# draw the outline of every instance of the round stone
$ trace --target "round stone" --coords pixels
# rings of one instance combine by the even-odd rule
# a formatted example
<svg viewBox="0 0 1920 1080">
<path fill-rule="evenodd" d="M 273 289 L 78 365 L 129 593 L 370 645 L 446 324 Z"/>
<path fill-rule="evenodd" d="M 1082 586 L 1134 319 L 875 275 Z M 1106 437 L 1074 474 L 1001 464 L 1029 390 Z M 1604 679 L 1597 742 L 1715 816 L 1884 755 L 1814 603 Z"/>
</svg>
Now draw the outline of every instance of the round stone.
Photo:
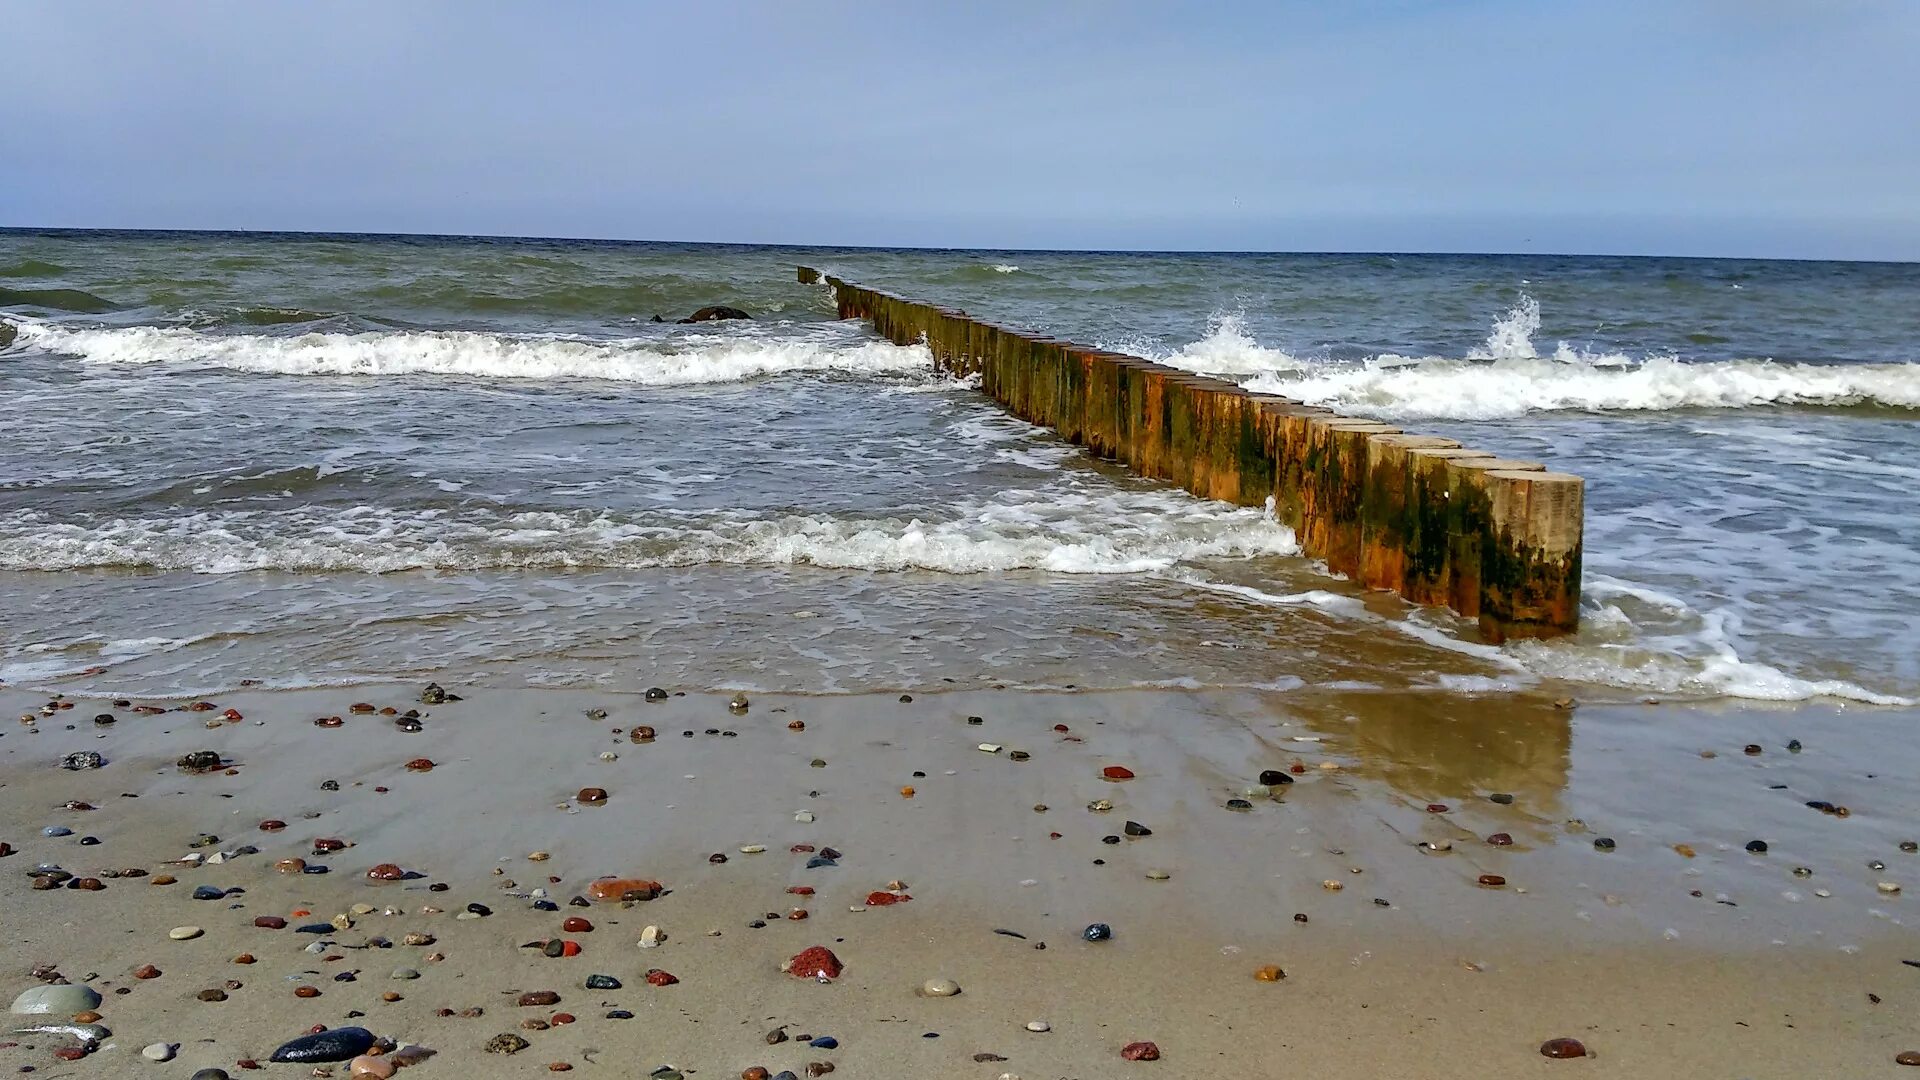
<svg viewBox="0 0 1920 1080">
<path fill-rule="evenodd" d="M 1897 1064 L 1905 1066 L 1920 1066 L 1920 1050 L 1908 1050 L 1897 1054 L 1894 1060 Z"/>
<path fill-rule="evenodd" d="M 1566 1059 L 1581 1058 L 1587 1056 L 1587 1050 L 1580 1041 L 1570 1038 L 1556 1038 L 1547 1041 L 1541 1045 L 1540 1052 L 1543 1056 L 1554 1059 Z"/>
<path fill-rule="evenodd" d="M 97 1008 L 102 1002 L 101 994 L 82 984 L 57 984 L 29 988 L 16 997 L 10 1009 L 15 1014 L 52 1014 L 67 1016 Z"/>
<path fill-rule="evenodd" d="M 1616 843 L 1614 839 L 1607 837 L 1598 837 L 1593 842 L 1593 846 L 1595 850 L 1603 852 L 1610 852 L 1616 850 Z"/>
<path fill-rule="evenodd" d="M 961 992 L 960 986 L 951 979 L 941 978 L 927 979 L 922 985 L 921 992 L 924 996 L 933 997 L 949 997 L 957 995 Z"/>
<path fill-rule="evenodd" d="M 1029 1032 L 1040 1033 L 1045 1033 L 1050 1031 L 1050 1024 L 1044 1020 L 1036 1020 L 1028 1022 L 1025 1026 Z"/>
<path fill-rule="evenodd" d="M 1749 841 L 1745 846 L 1745 850 L 1751 854 L 1763 854 L 1767 853 L 1769 849 L 1765 841 L 1758 840 Z"/>
<path fill-rule="evenodd" d="M 168 937 L 173 940 L 180 941 L 191 940 L 202 936 L 204 932 L 202 928 L 195 926 L 179 926 L 168 931 Z"/>
<path fill-rule="evenodd" d="M 188 1080 L 230 1080 L 229 1074 L 224 1070 L 216 1068 L 199 1069 L 190 1076 Z"/>
<path fill-rule="evenodd" d="M 164 1062 L 172 1059 L 176 1051 L 173 1044 L 165 1043 L 154 1043 L 143 1048 L 141 1052 L 142 1057 L 148 1060 L 156 1062 Z"/>
<path fill-rule="evenodd" d="M 1094 923 L 1087 926 L 1082 933 L 1082 938 L 1089 942 L 1096 942 L 1110 940 L 1113 932 L 1109 924 L 1099 923 Z"/>
<path fill-rule="evenodd" d="M 1171 875 L 1167 871 L 1159 869 L 1151 869 L 1146 872 L 1146 876 L 1149 880 L 1160 881 L 1164 881 L 1169 880 Z"/>
</svg>

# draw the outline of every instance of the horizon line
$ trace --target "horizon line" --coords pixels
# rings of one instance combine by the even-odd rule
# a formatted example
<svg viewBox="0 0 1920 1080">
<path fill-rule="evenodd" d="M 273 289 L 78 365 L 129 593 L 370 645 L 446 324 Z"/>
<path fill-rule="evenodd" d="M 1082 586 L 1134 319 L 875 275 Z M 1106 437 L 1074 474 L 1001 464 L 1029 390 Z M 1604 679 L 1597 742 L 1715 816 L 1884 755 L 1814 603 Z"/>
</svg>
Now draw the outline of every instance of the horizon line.
<svg viewBox="0 0 1920 1080">
<path fill-rule="evenodd" d="M 1580 252 L 1576 251 L 1493 251 L 1357 249 L 1341 250 L 1263 249 L 1049 247 L 849 244 L 712 240 L 684 240 L 575 236 L 551 236 L 511 233 L 378 232 L 306 229 L 279 229 L 33 225 L 0 225 L 0 234 L 117 233 L 226 236 L 263 238 L 279 236 L 389 239 L 586 243 L 616 245 L 672 245 L 701 247 L 764 248 L 886 252 L 909 251 L 942 253 L 995 252 L 1036 254 L 1246 256 L 1253 255 L 1334 256 L 1542 258 L 1598 258 L 1703 261 L 1748 261 L 1893 265 L 1920 265 L 1920 259 Z"/>
</svg>

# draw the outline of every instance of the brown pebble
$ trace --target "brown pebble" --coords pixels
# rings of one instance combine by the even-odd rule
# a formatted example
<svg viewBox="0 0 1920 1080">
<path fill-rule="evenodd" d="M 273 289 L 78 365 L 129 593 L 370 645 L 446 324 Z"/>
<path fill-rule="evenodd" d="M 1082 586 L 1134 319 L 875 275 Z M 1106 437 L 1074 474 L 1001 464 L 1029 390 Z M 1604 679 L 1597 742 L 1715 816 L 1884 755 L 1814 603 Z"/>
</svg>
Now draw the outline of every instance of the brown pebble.
<svg viewBox="0 0 1920 1080">
<path fill-rule="evenodd" d="M 146 964 L 134 969 L 131 973 L 135 979 L 147 980 L 159 977 L 163 972 L 152 964 Z"/>
<path fill-rule="evenodd" d="M 232 959 L 231 963 L 242 965 L 250 965 L 256 962 L 255 957 L 249 953 L 244 953 L 236 956 Z"/>
<path fill-rule="evenodd" d="M 87 1055 L 87 1050 L 82 1047 L 62 1047 L 53 1051 L 53 1055 L 60 1060 L 71 1061 L 79 1061 Z"/>
<path fill-rule="evenodd" d="M 1160 1052 L 1156 1044 L 1150 1041 L 1143 1041 L 1127 1044 L 1121 1051 L 1122 1058 L 1129 1061 L 1156 1061 L 1160 1059 Z"/>
<path fill-rule="evenodd" d="M 87 1010 L 73 1015 L 72 1020 L 77 1023 L 94 1023 L 98 1021 L 102 1018 L 101 1014 L 92 1010 Z"/>
<path fill-rule="evenodd" d="M 279 860 L 274 863 L 274 870 L 284 874 L 292 874 L 303 873 L 307 866 L 305 860 L 297 857 Z"/>
<path fill-rule="evenodd" d="M 397 1002 L 403 1000 L 402 995 L 393 991 L 386 991 L 381 996 L 383 1001 L 390 1003 Z"/>
<path fill-rule="evenodd" d="M 570 1013 L 561 1012 L 555 1014 L 551 1017 L 550 1022 L 553 1026 L 562 1026 L 575 1023 L 577 1019 Z"/>
<path fill-rule="evenodd" d="M 543 1031 L 548 1030 L 551 1026 L 548 1021 L 538 1018 L 529 1018 L 521 1022 L 520 1026 L 523 1030 L 536 1031 Z"/>
<path fill-rule="evenodd" d="M 584 804 L 596 805 L 605 803 L 609 797 L 606 789 L 595 787 L 581 788 L 575 797 L 577 801 Z"/>
<path fill-rule="evenodd" d="M 318 988 L 308 985 L 303 985 L 295 988 L 294 993 L 296 997 L 307 999 L 318 997 L 321 993 Z"/>
<path fill-rule="evenodd" d="M 1513 839 L 1510 834 L 1504 832 L 1500 832 L 1489 835 L 1486 839 L 1486 843 L 1495 846 L 1511 846 L 1513 843 Z"/>
<path fill-rule="evenodd" d="M 560 1072 L 571 1071 L 573 1067 L 570 1063 L 564 1062 L 555 1062 L 548 1065 L 548 1070 L 554 1072 Z"/>
<path fill-rule="evenodd" d="M 174 876 L 166 874 L 160 874 L 151 879 L 150 884 L 157 886 L 164 886 L 174 884 L 177 880 Z"/>
<path fill-rule="evenodd" d="M 1481 874 L 1478 879 L 1478 884 L 1483 887 L 1490 888 L 1499 888 L 1506 885 L 1506 880 L 1503 876 L 1495 874 Z"/>
<path fill-rule="evenodd" d="M 405 768 L 410 771 L 421 772 L 431 771 L 437 764 L 430 759 L 422 757 L 411 760 L 405 764 Z"/>
<path fill-rule="evenodd" d="M 277 832 L 285 829 L 287 826 L 286 822 L 276 819 L 269 819 L 261 821 L 258 827 L 260 831 L 269 832 Z"/>
<path fill-rule="evenodd" d="M 219 988 L 209 988 L 198 992 L 197 997 L 201 1002 L 219 1002 L 227 1000 L 228 994 Z"/>
<path fill-rule="evenodd" d="M 254 922 L 254 927 L 275 930 L 284 929 L 288 924 L 284 917 L 270 915 L 257 916 Z"/>
<path fill-rule="evenodd" d="M 769 1080 L 770 1075 L 766 1067 L 754 1066 L 746 1069 L 740 1074 L 741 1080 Z"/>
<path fill-rule="evenodd" d="M 1897 1054 L 1894 1060 L 1897 1064 L 1905 1066 L 1920 1066 L 1920 1051 L 1910 1050 Z"/>
<path fill-rule="evenodd" d="M 1573 1059 L 1587 1056 L 1587 1050 L 1580 1041 L 1570 1038 L 1556 1038 L 1544 1042 L 1540 1048 L 1540 1053 L 1546 1057 L 1556 1059 Z"/>
<path fill-rule="evenodd" d="M 526 992 L 519 997 L 517 1004 L 523 1007 L 538 1006 L 546 1006 L 557 1004 L 560 1000 L 560 996 L 556 992 L 548 990 Z"/>
<path fill-rule="evenodd" d="M 405 876 L 405 872 L 400 866 L 390 863 L 384 863 L 376 865 L 368 870 L 366 875 L 370 880 L 391 881 L 402 880 Z"/>
</svg>

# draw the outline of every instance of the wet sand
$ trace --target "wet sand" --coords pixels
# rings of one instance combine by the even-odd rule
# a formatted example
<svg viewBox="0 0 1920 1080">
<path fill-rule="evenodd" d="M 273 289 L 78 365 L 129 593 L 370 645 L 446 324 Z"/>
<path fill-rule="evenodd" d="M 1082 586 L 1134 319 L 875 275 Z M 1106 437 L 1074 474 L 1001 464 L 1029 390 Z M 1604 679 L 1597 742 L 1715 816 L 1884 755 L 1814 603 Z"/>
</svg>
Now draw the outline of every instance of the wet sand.
<svg viewBox="0 0 1920 1080">
<path fill-rule="evenodd" d="M 1920 955 L 1894 882 L 1920 890 L 1916 778 L 1880 772 L 1877 754 L 1920 720 L 1911 710 L 1616 703 L 1560 709 L 1547 697 L 1311 692 L 926 693 L 823 697 L 756 696 L 744 715 L 710 692 L 648 703 L 635 693 L 448 687 L 465 701 L 422 706 L 412 685 L 220 695 L 214 711 L 141 715 L 98 698 L 40 717 L 46 696 L 0 690 L 9 719 L 0 743 L 5 945 L 9 1001 L 44 963 L 103 992 L 110 1040 L 81 1063 L 54 1060 L 47 1037 L 20 1038 L 0 1059 L 48 1075 L 179 1075 L 258 1058 L 314 1025 L 356 1024 L 435 1053 L 403 1076 L 534 1074 L 560 1062 L 585 1075 L 641 1076 L 663 1065 L 708 1078 L 831 1062 L 849 1077 L 1265 1076 L 1307 1068 L 1324 1077 L 1881 1075 L 1914 1046 Z M 657 879 L 669 890 L 651 903 L 568 905 L 603 874 Z M 782 974 L 780 963 L 811 944 L 831 947 L 847 968 L 830 986 Z M 140 867 L 97 891 L 32 890 L 29 872 L 45 862 L 81 876 Z M 256 915 L 323 923 L 358 902 L 384 909 L 322 936 L 254 928 Z M 421 732 L 348 710 L 354 702 L 424 713 Z M 190 776 L 174 761 L 201 748 L 219 752 L 229 768 Z M 1591 1058 L 1550 1062 L 1538 1049 L 1556 1036 L 1582 1040 Z M 775 1026 L 839 1040 L 832 1051 L 763 1039 Z M 581 955 L 551 959 L 523 944 L 556 936 L 579 942 Z M 107 758 L 101 769 L 61 771 L 60 756 L 90 749 Z M 897 880 L 912 902 L 851 911 Z M 503 1031 L 532 1043 L 510 1058 L 481 1051 Z M 839 849 L 838 867 L 806 869 L 806 844 Z M 923 998 L 915 990 L 934 977 L 957 981 L 959 997 Z M 259 849 L 212 865 L 167 864 L 246 845 Z M 331 867 L 325 876 L 275 872 L 288 856 Z M 366 880 L 380 862 L 421 874 L 403 883 Z M 1122 1046 L 1156 1042 L 1161 1061 L 1123 1062 Z M 142 1062 L 141 1046 L 181 1043 L 171 1063 Z M 558 1006 L 516 1007 L 531 990 L 558 991 Z M 189 898 L 201 884 L 245 891 L 209 902 Z M 215 1004 L 195 996 L 230 979 L 244 984 Z M 1272 768 L 1293 778 L 1269 794 L 1256 778 Z M 592 973 L 618 977 L 621 990 L 584 990 Z M 650 923 L 668 934 L 658 949 L 635 946 Z M 535 910 L 531 889 L 547 888 L 559 911 Z M 573 798 L 590 785 L 610 793 L 603 807 Z M 1094 921 L 1112 926 L 1111 941 L 1080 939 Z M 676 986 L 648 986 L 648 968 L 672 972 Z M 561 933 L 571 915 L 592 920 L 592 932 Z M 643 723 L 659 737 L 636 746 L 626 732 Z M 167 939 L 182 924 L 206 929 L 193 941 Z M 576 1023 L 523 1031 L 561 1011 Z M 321 836 L 353 845 L 315 857 Z M 457 920 L 470 902 L 493 914 Z"/>
</svg>

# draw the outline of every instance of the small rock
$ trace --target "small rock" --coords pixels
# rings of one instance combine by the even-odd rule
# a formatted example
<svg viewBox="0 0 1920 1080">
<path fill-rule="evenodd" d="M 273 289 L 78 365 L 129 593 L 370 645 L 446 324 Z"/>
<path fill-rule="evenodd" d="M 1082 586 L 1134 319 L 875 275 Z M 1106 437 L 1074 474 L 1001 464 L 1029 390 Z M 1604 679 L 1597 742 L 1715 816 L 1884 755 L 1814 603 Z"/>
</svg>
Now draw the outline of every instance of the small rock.
<svg viewBox="0 0 1920 1080">
<path fill-rule="evenodd" d="M 1097 942 L 1110 940 L 1113 932 L 1109 924 L 1099 923 L 1094 923 L 1087 926 L 1083 931 L 1081 935 L 1083 939 L 1089 942 Z"/>
<path fill-rule="evenodd" d="M 623 988 L 620 980 L 613 976 L 601 974 L 592 974 L 587 977 L 584 984 L 586 989 L 597 990 L 617 990 Z"/>
<path fill-rule="evenodd" d="M 525 1049 L 530 1045 L 528 1041 L 513 1033 L 501 1033 L 490 1039 L 483 1047 L 485 1053 L 510 1055 Z"/>
<path fill-rule="evenodd" d="M 363 1054 L 374 1045 L 375 1037 L 369 1030 L 359 1027 L 343 1027 L 300 1036 L 283 1044 L 273 1052 L 269 1060 L 278 1063 L 322 1063 L 347 1061 Z"/>
<path fill-rule="evenodd" d="M 1541 1055 L 1554 1059 L 1567 1059 L 1587 1057 L 1587 1050 L 1580 1041 L 1570 1038 L 1556 1038 L 1547 1041 L 1540 1046 Z"/>
<path fill-rule="evenodd" d="M 1121 1051 L 1121 1056 L 1127 1061 L 1156 1061 L 1160 1059 L 1160 1052 L 1156 1044 L 1150 1041 L 1128 1043 Z"/>
<path fill-rule="evenodd" d="M 951 979 L 941 978 L 933 978 L 925 981 L 921 987 L 921 995 L 929 997 L 949 997 L 957 995 L 962 992 L 960 986 Z"/>
<path fill-rule="evenodd" d="M 1920 1066 L 1920 1050 L 1908 1050 L 1897 1054 L 1894 1060 L 1897 1064 L 1905 1066 Z"/>
<path fill-rule="evenodd" d="M 1025 1026 L 1027 1031 L 1035 1033 L 1045 1033 L 1050 1031 L 1050 1024 L 1044 1020 L 1034 1020 L 1028 1022 Z"/>
<path fill-rule="evenodd" d="M 163 1043 L 153 1043 L 141 1049 L 141 1056 L 149 1061 L 164 1062 L 171 1060 L 176 1052 L 175 1044 Z"/>
<path fill-rule="evenodd" d="M 202 936 L 204 932 L 202 928 L 195 926 L 179 926 L 168 931 L 168 938 L 177 941 L 191 940 Z"/>
</svg>

